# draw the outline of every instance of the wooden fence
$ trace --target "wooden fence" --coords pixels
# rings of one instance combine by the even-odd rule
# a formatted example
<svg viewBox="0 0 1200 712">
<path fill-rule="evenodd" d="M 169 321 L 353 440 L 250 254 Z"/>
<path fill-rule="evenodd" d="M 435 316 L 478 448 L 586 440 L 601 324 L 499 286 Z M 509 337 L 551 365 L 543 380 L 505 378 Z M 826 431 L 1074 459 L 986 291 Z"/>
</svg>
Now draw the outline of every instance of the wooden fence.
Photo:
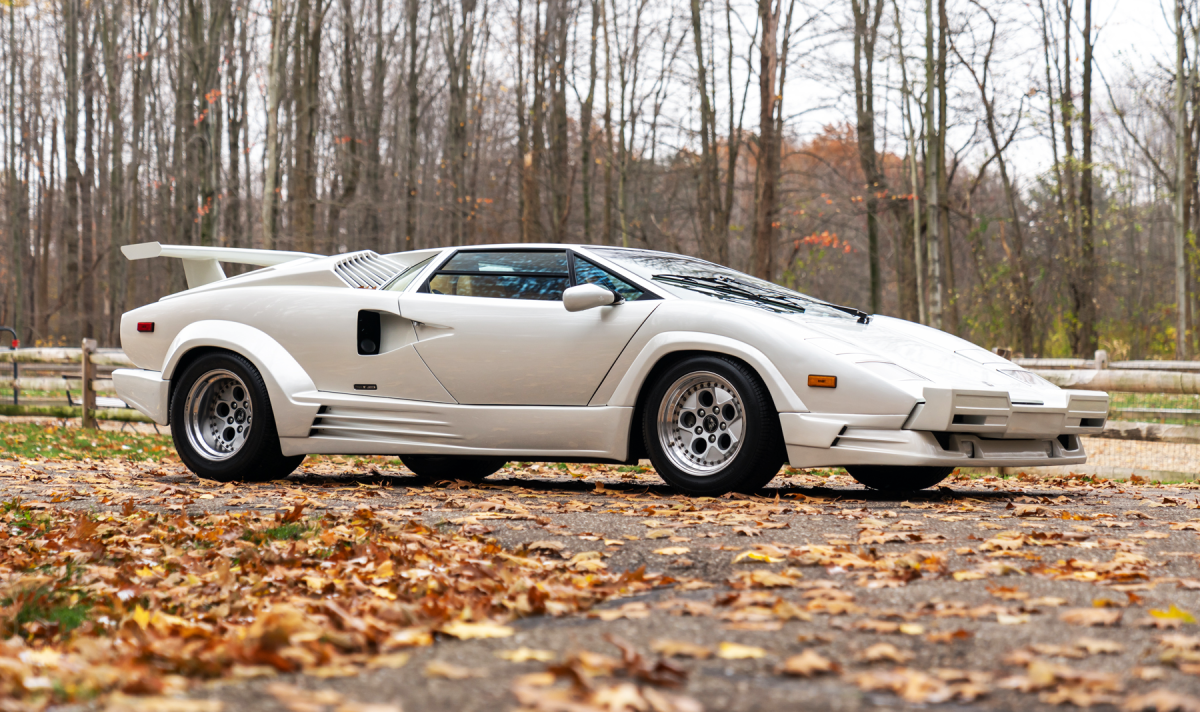
<svg viewBox="0 0 1200 712">
<path fill-rule="evenodd" d="M 1093 359 L 1013 359 L 1017 363 L 1062 388 L 1108 391 L 1111 398 L 1109 417 L 1103 432 L 1095 437 L 1110 441 L 1128 441 L 1127 445 L 1098 445 L 1088 453 L 1101 452 L 1100 457 L 1089 457 L 1089 464 L 1094 460 L 1126 460 L 1117 469 L 1169 470 L 1195 477 L 1200 475 L 1200 427 L 1191 423 L 1200 423 L 1200 361 L 1110 361 L 1104 351 L 1097 351 Z M 1147 463 L 1169 461 L 1170 467 L 1155 467 Z"/>
<path fill-rule="evenodd" d="M 151 422 L 148 418 L 115 397 L 115 389 L 111 377 L 112 371 L 118 368 L 135 366 L 120 349 L 97 349 L 95 340 L 85 339 L 81 348 L 24 348 L 0 350 L 0 373 L 8 372 L 0 379 L 0 389 L 11 390 L 11 398 L 0 400 L 0 415 L 37 415 L 60 418 L 81 418 L 85 427 L 95 427 L 97 420 Z M 34 396 L 29 391 L 41 392 Z"/>
</svg>

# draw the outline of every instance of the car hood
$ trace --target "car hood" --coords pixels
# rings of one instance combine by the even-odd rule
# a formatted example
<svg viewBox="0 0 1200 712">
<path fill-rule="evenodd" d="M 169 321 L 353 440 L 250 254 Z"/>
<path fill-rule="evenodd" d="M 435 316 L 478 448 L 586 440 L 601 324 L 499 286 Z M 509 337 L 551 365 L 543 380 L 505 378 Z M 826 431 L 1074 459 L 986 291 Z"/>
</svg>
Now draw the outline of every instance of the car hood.
<svg viewBox="0 0 1200 712">
<path fill-rule="evenodd" d="M 919 377 L 907 377 L 898 370 L 895 380 L 928 381 L 930 385 L 1008 391 L 1013 403 L 1048 404 L 1064 399 L 1062 391 L 1048 382 L 1029 385 L 1001 371 L 1022 371 L 1021 367 L 974 344 L 940 330 L 892 317 L 872 316 L 868 324 L 790 317 L 803 322 L 805 326 L 823 335 L 807 340 L 809 344 L 829 351 L 856 364 L 891 363 Z"/>
</svg>

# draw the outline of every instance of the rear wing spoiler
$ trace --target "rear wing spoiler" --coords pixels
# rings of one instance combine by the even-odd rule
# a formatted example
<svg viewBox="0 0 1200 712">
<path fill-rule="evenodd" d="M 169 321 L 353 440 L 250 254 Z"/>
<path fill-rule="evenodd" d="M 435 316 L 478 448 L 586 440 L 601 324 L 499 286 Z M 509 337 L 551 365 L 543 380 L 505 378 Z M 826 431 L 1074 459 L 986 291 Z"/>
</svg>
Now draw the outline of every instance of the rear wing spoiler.
<svg viewBox="0 0 1200 712">
<path fill-rule="evenodd" d="M 170 245 L 162 245 L 158 241 L 121 246 L 121 252 L 130 260 L 145 259 L 162 256 L 182 259 L 189 289 L 226 279 L 219 262 L 262 266 L 272 266 L 296 260 L 317 258 L 323 255 L 300 252 L 234 248 Z"/>
</svg>

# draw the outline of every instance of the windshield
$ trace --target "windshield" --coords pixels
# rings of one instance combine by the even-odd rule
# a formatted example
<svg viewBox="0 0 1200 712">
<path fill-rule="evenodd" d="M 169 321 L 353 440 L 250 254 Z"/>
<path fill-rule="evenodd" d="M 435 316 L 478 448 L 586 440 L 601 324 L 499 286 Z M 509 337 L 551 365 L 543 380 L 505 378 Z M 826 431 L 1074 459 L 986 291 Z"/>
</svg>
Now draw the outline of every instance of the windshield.
<svg viewBox="0 0 1200 712">
<path fill-rule="evenodd" d="M 865 323 L 869 316 L 857 309 L 831 304 L 726 267 L 698 259 L 654 251 L 619 248 L 589 248 L 596 253 L 658 284 L 677 296 L 684 298 L 706 297 L 739 303 L 781 313 L 803 313 L 809 315 L 856 319 Z"/>
</svg>

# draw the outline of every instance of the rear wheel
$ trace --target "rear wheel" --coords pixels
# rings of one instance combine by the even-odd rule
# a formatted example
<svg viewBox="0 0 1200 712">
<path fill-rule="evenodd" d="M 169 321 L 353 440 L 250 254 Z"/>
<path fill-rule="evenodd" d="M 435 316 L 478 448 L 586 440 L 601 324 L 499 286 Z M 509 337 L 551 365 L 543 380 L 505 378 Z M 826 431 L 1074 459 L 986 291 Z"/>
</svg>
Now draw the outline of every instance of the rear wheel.
<svg viewBox="0 0 1200 712">
<path fill-rule="evenodd" d="M 433 480 L 451 480 L 458 479 L 473 482 L 478 482 L 502 469 L 507 462 L 504 458 L 481 456 L 404 455 L 401 459 L 405 466 L 420 477 Z"/>
<path fill-rule="evenodd" d="M 185 465 L 199 477 L 225 482 L 238 481 L 259 482 L 285 478 L 302 462 L 305 456 L 283 456 L 268 393 L 260 373 L 248 360 L 239 355 L 226 352 L 204 354 L 191 363 L 177 376 L 170 407 L 171 430 L 176 449 Z"/>
<path fill-rule="evenodd" d="M 858 482 L 870 488 L 888 491 L 904 491 L 925 489 L 937 485 L 954 471 L 955 467 L 915 466 L 861 466 L 849 466 L 845 468 Z"/>
<path fill-rule="evenodd" d="M 766 485 L 777 473 L 784 460 L 779 420 L 766 387 L 752 370 L 738 362 L 715 355 L 701 355 L 688 358 L 668 368 L 650 389 L 643 410 L 643 435 L 650 459 L 661 477 L 676 488 L 690 495 L 717 496 L 730 491 L 753 492 Z"/>
</svg>

